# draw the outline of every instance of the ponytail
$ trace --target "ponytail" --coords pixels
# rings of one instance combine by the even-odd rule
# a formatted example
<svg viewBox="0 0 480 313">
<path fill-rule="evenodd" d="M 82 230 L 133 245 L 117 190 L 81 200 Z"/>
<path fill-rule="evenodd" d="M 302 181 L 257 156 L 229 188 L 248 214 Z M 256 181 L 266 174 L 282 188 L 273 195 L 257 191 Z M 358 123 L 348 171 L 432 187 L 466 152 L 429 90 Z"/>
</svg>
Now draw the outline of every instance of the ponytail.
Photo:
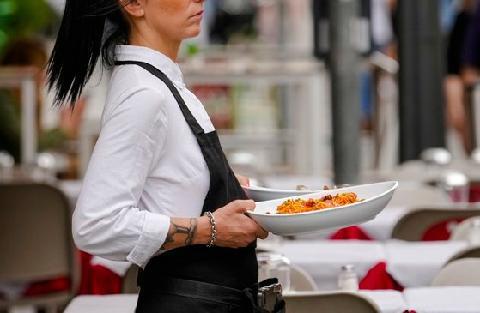
<svg viewBox="0 0 480 313">
<path fill-rule="evenodd" d="M 68 102 L 73 110 L 76 101 L 80 96 L 82 91 L 92 74 L 101 55 L 106 65 L 112 65 L 114 61 L 114 49 L 117 44 L 126 42 L 128 34 L 128 25 L 124 18 L 120 8 L 119 0 L 67 0 L 62 21 L 54 48 L 47 67 L 48 87 L 56 89 L 54 105 L 60 105 Z"/>
</svg>

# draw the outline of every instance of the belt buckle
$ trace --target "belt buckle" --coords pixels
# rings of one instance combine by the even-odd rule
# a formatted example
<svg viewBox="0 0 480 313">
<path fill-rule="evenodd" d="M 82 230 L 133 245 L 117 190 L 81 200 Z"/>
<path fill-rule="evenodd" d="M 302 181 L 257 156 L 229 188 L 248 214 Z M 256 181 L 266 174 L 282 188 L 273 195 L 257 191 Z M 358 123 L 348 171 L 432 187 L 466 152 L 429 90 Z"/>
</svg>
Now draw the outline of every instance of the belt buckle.
<svg viewBox="0 0 480 313">
<path fill-rule="evenodd" d="M 276 283 L 271 285 L 258 288 L 258 305 L 262 308 L 268 312 L 274 312 L 276 304 L 282 299 L 282 287 L 280 283 Z"/>
</svg>

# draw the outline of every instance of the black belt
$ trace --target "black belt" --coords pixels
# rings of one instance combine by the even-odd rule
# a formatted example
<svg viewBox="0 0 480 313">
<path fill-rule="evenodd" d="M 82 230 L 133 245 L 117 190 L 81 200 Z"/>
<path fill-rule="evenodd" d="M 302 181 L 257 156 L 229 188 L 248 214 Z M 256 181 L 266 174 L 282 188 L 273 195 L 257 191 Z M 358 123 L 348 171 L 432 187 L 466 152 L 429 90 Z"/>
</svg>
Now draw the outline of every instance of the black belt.
<svg viewBox="0 0 480 313">
<path fill-rule="evenodd" d="M 248 307 L 251 312 L 259 313 L 276 312 L 284 312 L 284 303 L 279 294 L 271 295 L 276 297 L 275 305 L 273 309 L 267 309 L 259 306 L 258 301 L 259 290 L 264 289 L 279 282 L 275 279 L 270 279 L 243 290 L 197 281 L 165 277 L 151 285 L 141 286 L 153 290 L 167 294 L 178 295 L 187 297 L 214 301 L 227 304 L 235 305 L 241 307 Z"/>
</svg>

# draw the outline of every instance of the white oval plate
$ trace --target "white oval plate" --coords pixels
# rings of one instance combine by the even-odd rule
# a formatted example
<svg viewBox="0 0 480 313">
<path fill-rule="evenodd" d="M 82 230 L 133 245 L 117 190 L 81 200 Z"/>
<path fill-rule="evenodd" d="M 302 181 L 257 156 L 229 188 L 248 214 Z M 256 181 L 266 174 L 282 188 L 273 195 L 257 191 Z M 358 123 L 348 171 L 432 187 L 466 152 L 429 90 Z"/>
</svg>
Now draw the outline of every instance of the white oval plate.
<svg viewBox="0 0 480 313">
<path fill-rule="evenodd" d="M 296 196 L 261 202 L 257 202 L 255 210 L 247 213 L 266 230 L 278 235 L 291 235 L 312 232 L 327 229 L 347 226 L 362 223 L 372 219 L 383 210 L 391 199 L 395 190 L 398 186 L 398 182 L 394 181 L 380 183 L 360 185 L 332 190 L 326 190 L 300 196 Z M 363 201 L 345 206 L 315 211 L 295 214 L 275 214 L 277 206 L 286 200 L 298 198 L 307 199 L 312 198 L 316 199 L 329 195 L 335 195 L 345 192 L 355 192 L 359 198 L 364 200 Z"/>
<path fill-rule="evenodd" d="M 273 189 L 256 186 L 252 186 L 246 187 L 244 186 L 243 188 L 249 198 L 257 202 L 267 201 L 284 198 L 292 196 L 300 196 L 317 192 L 321 190 L 287 190 Z"/>
</svg>

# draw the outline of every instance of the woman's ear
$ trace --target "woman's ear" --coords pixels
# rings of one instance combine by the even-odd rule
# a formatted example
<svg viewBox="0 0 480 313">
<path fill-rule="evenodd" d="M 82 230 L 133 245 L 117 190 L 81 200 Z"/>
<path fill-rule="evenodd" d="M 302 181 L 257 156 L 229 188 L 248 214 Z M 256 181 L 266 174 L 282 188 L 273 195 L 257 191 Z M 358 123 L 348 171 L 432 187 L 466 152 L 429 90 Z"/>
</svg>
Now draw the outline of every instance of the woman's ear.
<svg viewBox="0 0 480 313">
<path fill-rule="evenodd" d="M 142 0 L 130 0 L 132 1 L 127 1 L 127 3 L 123 5 L 124 12 L 133 17 L 140 17 L 144 16 L 144 1 Z"/>
</svg>

